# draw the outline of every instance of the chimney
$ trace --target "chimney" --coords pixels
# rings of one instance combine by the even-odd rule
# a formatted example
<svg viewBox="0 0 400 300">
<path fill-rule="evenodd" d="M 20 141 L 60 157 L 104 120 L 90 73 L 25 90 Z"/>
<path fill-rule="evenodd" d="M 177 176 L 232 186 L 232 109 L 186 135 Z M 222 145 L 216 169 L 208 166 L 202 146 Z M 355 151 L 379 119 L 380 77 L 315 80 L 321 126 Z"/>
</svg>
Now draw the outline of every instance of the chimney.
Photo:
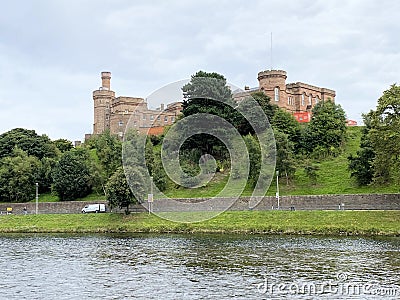
<svg viewBox="0 0 400 300">
<path fill-rule="evenodd" d="M 160 106 L 160 110 L 163 111 L 164 111 L 164 104 L 161 104 Z"/>
<path fill-rule="evenodd" d="M 104 89 L 110 90 L 110 86 L 111 72 L 101 72 L 102 86 L 103 90 Z"/>
</svg>

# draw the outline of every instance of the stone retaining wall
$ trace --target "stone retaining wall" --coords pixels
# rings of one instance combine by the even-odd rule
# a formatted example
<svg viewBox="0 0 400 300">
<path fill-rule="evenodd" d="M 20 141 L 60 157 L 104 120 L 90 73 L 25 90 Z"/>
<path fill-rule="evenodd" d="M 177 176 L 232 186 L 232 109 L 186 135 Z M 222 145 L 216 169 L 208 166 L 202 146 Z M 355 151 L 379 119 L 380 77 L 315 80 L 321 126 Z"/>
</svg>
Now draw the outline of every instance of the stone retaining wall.
<svg viewBox="0 0 400 300">
<path fill-rule="evenodd" d="M 299 210 L 336 210 L 340 209 L 349 210 L 400 210 L 400 194 L 360 194 L 358 195 L 334 195 L 284 196 L 280 197 L 280 209 L 288 210 L 292 208 Z M 155 200 L 153 204 L 153 211 L 165 211 L 192 210 L 192 207 L 185 208 L 188 203 L 195 204 L 197 211 L 224 210 L 228 203 L 233 203 L 228 210 L 265 210 L 276 209 L 278 205 L 276 197 L 267 196 L 258 198 L 254 201 L 250 201 L 250 197 L 242 197 L 235 201 L 229 198 L 216 198 L 211 200 L 206 198 L 198 199 L 191 198 L 183 199 L 175 199 L 181 203 L 179 210 L 176 206 L 170 206 L 171 199 L 165 199 Z M 63 202 L 39 202 L 38 208 L 39 213 L 81 213 L 82 208 L 87 204 L 101 203 L 106 204 L 106 201 L 67 201 Z M 12 208 L 12 214 L 23 214 L 26 206 L 28 214 L 35 214 L 35 202 L 28 203 L 0 203 L 0 210 L 1 214 L 7 214 L 7 208 Z M 131 212 L 142 212 L 146 211 L 147 203 L 143 206 L 139 204 L 131 206 Z"/>
</svg>

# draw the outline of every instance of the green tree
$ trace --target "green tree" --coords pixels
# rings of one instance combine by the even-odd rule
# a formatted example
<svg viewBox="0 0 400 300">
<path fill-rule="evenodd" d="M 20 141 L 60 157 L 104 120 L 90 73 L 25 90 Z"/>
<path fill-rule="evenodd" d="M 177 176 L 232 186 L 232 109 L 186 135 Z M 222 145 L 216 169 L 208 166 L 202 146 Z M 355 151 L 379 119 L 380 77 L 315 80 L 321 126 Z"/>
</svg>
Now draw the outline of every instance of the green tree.
<svg viewBox="0 0 400 300">
<path fill-rule="evenodd" d="M 73 148 L 73 146 L 72 142 L 66 139 L 56 139 L 58 140 L 54 140 L 53 142 L 57 149 L 59 149 L 61 153 L 67 152 Z"/>
<path fill-rule="evenodd" d="M 38 178 L 38 174 L 40 167 L 40 161 L 34 156 L 30 156 L 24 151 L 16 147 L 13 150 L 10 156 L 5 157 L 0 160 L 0 197 L 1 201 L 14 202 L 25 202 L 34 199 L 35 195 L 35 184 Z"/>
<path fill-rule="evenodd" d="M 30 130 L 21 128 L 17 128 L 0 135 L 0 158 L 12 155 L 13 149 L 17 147 L 24 151 L 26 151 L 28 155 L 32 156 L 36 156 L 39 160 L 45 157 L 49 157 L 54 158 L 58 155 L 56 146 L 54 144 L 46 135 L 38 135 L 34 130 Z"/>
<path fill-rule="evenodd" d="M 274 116 L 278 107 L 277 105 L 273 104 L 271 104 L 270 97 L 264 94 L 263 92 L 259 91 L 257 92 L 251 93 L 251 95 L 254 99 L 260 106 L 266 115 L 270 123 Z"/>
<path fill-rule="evenodd" d="M 341 106 L 328 100 L 319 102 L 312 110 L 312 118 L 306 129 L 305 136 L 305 149 L 314 153 L 315 156 L 320 156 L 337 155 L 345 141 L 346 135 L 346 118 L 345 113 Z"/>
<path fill-rule="evenodd" d="M 216 73 L 209 73 L 200 71 L 191 77 L 191 81 L 182 88 L 184 99 L 182 107 L 183 118 L 201 113 L 215 115 L 231 123 L 232 123 L 237 113 L 233 107 L 235 107 L 230 88 L 226 85 L 226 80 L 224 76 Z M 189 137 L 182 146 L 182 149 L 200 149 L 202 154 L 211 154 L 215 156 L 225 156 L 227 151 L 221 141 L 214 136 L 204 133 Z M 211 124 L 207 125 L 216 131 L 219 128 L 212 128 Z M 179 130 L 185 130 L 184 127 Z"/>
<path fill-rule="evenodd" d="M 109 130 L 107 130 L 99 135 L 94 136 L 87 142 L 87 146 L 91 149 L 95 149 L 99 160 L 105 173 L 105 181 L 120 167 L 122 166 L 122 157 L 121 159 L 122 144 L 116 135 L 112 135 Z"/>
<path fill-rule="evenodd" d="M 38 177 L 37 181 L 39 186 L 39 193 L 46 193 L 51 191 L 51 187 L 53 182 L 52 173 L 53 170 L 57 163 L 57 159 L 55 158 L 54 158 L 45 157 L 40 160 L 40 166 L 38 172 Z"/>
<path fill-rule="evenodd" d="M 277 106 L 270 103 L 270 98 L 262 92 L 255 92 L 257 93 L 252 93 L 250 97 L 245 97 L 238 105 L 238 111 L 235 111 L 234 118 L 232 123 L 238 130 L 241 135 L 254 134 L 256 130 L 262 131 L 267 126 L 270 124 L 265 124 L 265 118 L 262 114 L 262 112 L 267 116 L 269 123 L 273 118 L 275 112 L 278 108 Z M 253 108 L 257 104 L 261 107 L 262 111 Z M 242 115 L 239 111 L 245 114 L 246 118 Z M 248 120 L 251 120 L 252 124 L 250 124 Z"/>
<path fill-rule="evenodd" d="M 368 114 L 363 116 L 365 126 L 363 127 L 362 132 L 360 148 L 354 157 L 352 154 L 348 157 L 349 162 L 348 167 L 351 172 L 351 177 L 354 177 L 356 181 L 359 186 L 366 185 L 370 184 L 372 182 L 374 173 L 373 163 L 375 158 L 375 152 L 373 148 L 372 144 L 369 138 L 369 133 L 371 126 L 371 120 Z"/>
<path fill-rule="evenodd" d="M 294 145 L 292 141 L 290 141 L 289 136 L 277 129 L 274 129 L 274 133 L 276 144 L 276 170 L 278 170 L 281 177 L 285 176 L 287 184 L 288 186 L 290 180 L 294 176 L 296 169 L 296 164 L 294 150 Z"/>
<path fill-rule="evenodd" d="M 394 84 L 388 90 L 384 91 L 383 95 L 379 98 L 376 110 L 369 113 L 369 116 L 371 120 L 371 127 L 369 131 L 368 136 L 375 154 L 375 157 L 373 162 L 374 174 L 374 181 L 378 183 L 389 183 L 393 182 L 400 185 L 400 86 Z"/>
<path fill-rule="evenodd" d="M 249 171 L 248 184 L 251 188 L 254 188 L 259 178 L 261 165 L 261 151 L 260 146 L 257 139 L 253 136 L 249 134 L 243 137 L 249 154 L 250 167 Z"/>
<path fill-rule="evenodd" d="M 126 177 L 124 171 L 122 167 L 119 167 L 109 179 L 106 185 L 106 196 L 110 207 L 113 208 L 117 207 L 125 210 L 125 214 L 129 214 L 129 207 L 130 205 L 138 202 L 135 196 L 132 192 L 129 185 L 128 185 Z"/>
<path fill-rule="evenodd" d="M 283 133 L 287 135 L 288 139 L 292 142 L 295 150 L 299 150 L 301 146 L 302 136 L 302 132 L 300 124 L 297 121 L 292 114 L 280 108 L 276 109 L 271 122 L 273 128 L 278 130 Z"/>
<path fill-rule="evenodd" d="M 92 178 L 90 172 L 90 159 L 88 151 L 83 148 L 79 149 L 74 149 L 64 153 L 55 167 L 52 174 L 53 180 L 53 190 L 59 197 L 61 201 L 68 201 L 87 196 L 92 190 Z"/>
</svg>

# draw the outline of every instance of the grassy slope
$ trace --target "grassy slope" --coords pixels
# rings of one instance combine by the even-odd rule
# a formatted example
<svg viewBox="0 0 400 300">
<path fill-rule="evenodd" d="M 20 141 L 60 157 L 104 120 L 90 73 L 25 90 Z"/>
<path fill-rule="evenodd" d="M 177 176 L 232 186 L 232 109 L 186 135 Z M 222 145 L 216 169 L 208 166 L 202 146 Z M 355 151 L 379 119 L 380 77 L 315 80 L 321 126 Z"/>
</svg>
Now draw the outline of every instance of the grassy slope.
<svg viewBox="0 0 400 300">
<path fill-rule="evenodd" d="M 400 236 L 400 213 L 396 211 L 297 211 L 293 212 L 287 211 L 250 211 L 236 212 L 232 211 L 224 213 L 213 219 L 198 223 L 174 223 L 146 213 L 132 214 L 128 216 L 120 214 L 83 214 L 61 215 L 6 215 L 0 216 L 0 232 L 6 233 L 15 232 L 33 233 L 38 232 L 60 232 L 71 233 L 78 232 L 82 233 L 87 232 L 150 232 L 163 233 L 167 232 L 184 233 L 260 233 L 313 234 L 336 235 L 342 234 L 347 235 L 383 235 Z"/>
<path fill-rule="evenodd" d="M 316 165 L 319 166 L 317 184 L 314 186 L 306 176 L 303 168 L 298 168 L 293 182 L 287 187 L 285 178 L 281 178 L 279 186 L 281 195 L 307 195 L 336 194 L 352 194 L 375 193 L 400 193 L 400 188 L 396 186 L 372 186 L 358 187 L 353 178 L 350 177 L 350 172 L 348 169 L 348 162 L 347 157 L 351 154 L 355 154 L 359 148 L 361 136 L 361 127 L 348 127 L 348 139 L 343 153 L 337 157 L 329 158 L 324 160 L 316 161 Z M 176 189 L 170 187 L 166 193 L 170 197 L 182 198 L 187 197 L 205 197 L 214 196 L 218 191 L 222 189 L 227 180 L 228 175 L 219 174 L 216 179 L 211 182 L 206 188 L 192 189 L 186 189 L 182 188 Z M 276 182 L 274 179 L 266 195 L 275 195 L 276 191 Z M 252 192 L 247 189 L 243 192 L 243 195 L 250 195 Z"/>
<path fill-rule="evenodd" d="M 355 154 L 359 148 L 361 135 L 361 127 L 348 127 L 348 139 L 344 151 L 340 156 L 320 161 L 316 163 L 319 167 L 317 184 L 313 186 L 305 174 L 304 169 L 298 168 L 296 172 L 294 181 L 287 187 L 285 178 L 280 178 L 280 191 L 281 195 L 302 195 L 341 194 L 383 193 L 400 193 L 400 188 L 395 186 L 372 186 L 358 187 L 355 183 L 354 179 L 350 177 L 350 172 L 348 169 L 348 162 L 347 157 L 351 154 Z M 228 179 L 228 174 L 217 173 L 214 179 L 209 183 L 207 187 L 202 187 L 195 189 L 176 188 L 172 183 L 165 193 L 168 197 L 179 198 L 211 197 L 217 195 L 224 187 Z M 58 201 L 58 197 L 48 194 L 40 195 L 39 201 L 46 202 Z M 92 194 L 87 197 L 79 200 L 95 201 L 96 200 L 105 200 L 105 195 Z M 276 189 L 276 181 L 274 180 L 269 189 L 267 195 L 275 195 Z M 243 196 L 251 195 L 250 189 L 244 189 Z M 232 195 L 237 195 L 237 191 L 231 190 Z"/>
</svg>

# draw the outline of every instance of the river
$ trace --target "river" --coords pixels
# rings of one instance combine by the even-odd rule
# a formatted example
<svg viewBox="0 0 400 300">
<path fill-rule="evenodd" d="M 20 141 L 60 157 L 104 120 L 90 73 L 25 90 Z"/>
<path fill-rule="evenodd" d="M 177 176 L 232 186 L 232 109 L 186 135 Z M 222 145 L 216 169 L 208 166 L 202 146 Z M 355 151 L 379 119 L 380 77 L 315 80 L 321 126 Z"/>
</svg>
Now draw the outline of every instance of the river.
<svg viewBox="0 0 400 300">
<path fill-rule="evenodd" d="M 230 299 L 400 299 L 400 238 L 318 237 L 312 236 L 212 235 L 91 235 L 41 234 L 37 235 L 5 234 L 0 236 L 0 299 Z"/>
</svg>

